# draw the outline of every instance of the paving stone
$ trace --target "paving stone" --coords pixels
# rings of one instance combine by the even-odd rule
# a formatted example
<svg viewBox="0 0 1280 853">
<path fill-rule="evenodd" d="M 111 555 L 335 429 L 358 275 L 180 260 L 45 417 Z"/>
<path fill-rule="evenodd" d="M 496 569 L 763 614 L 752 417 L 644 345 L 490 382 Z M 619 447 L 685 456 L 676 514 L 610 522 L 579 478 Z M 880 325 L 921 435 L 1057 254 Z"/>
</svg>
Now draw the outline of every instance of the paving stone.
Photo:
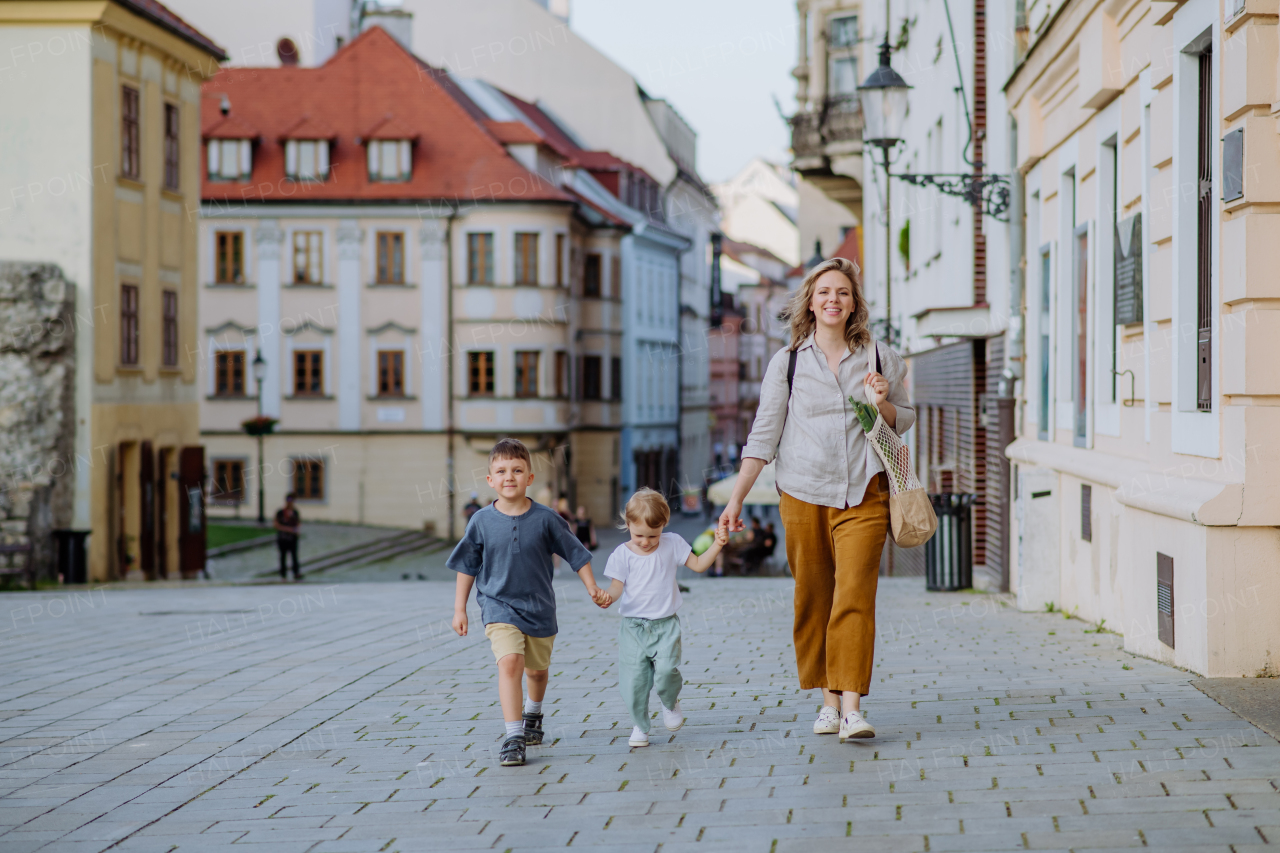
<svg viewBox="0 0 1280 853">
<path fill-rule="evenodd" d="M 148 618 L 155 653 L 139 658 L 135 628 L 115 612 L 87 612 L 57 625 L 37 625 L 7 645 L 0 724 L 0 850 L 123 851 L 216 850 L 251 844 L 266 851 L 329 853 L 425 849 L 606 850 L 627 853 L 775 853 L 839 851 L 993 851 L 1009 849 L 1250 849 L 1280 839 L 1280 744 L 1189 686 L 1191 675 L 1122 653 L 1111 635 L 1082 635 L 1085 625 L 1054 615 L 1017 613 L 982 595 L 925 593 L 917 580 L 882 579 L 873 693 L 863 701 L 879 737 L 843 745 L 809 730 L 821 700 L 796 688 L 789 579 L 692 579 L 684 613 L 685 727 L 672 735 L 656 725 L 648 749 L 631 749 L 616 679 L 616 614 L 599 611 L 565 577 L 547 712 L 548 744 L 531 748 L 525 768 L 497 767 L 502 731 L 492 658 L 479 631 L 466 639 L 422 625 L 448 625 L 452 584 L 355 583 L 290 591 L 327 597 L 295 618 L 233 623 L 224 611 L 250 610 L 288 596 L 242 586 L 112 591 L 120 612 L 174 612 Z"/>
</svg>

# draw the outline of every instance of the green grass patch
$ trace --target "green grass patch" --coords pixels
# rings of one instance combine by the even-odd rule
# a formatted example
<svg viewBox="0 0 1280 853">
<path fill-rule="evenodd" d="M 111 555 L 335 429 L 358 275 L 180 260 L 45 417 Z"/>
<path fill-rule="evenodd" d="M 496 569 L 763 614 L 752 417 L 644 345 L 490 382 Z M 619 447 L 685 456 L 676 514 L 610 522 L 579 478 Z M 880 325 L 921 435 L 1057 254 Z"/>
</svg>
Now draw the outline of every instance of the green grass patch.
<svg viewBox="0 0 1280 853">
<path fill-rule="evenodd" d="M 207 524 L 207 548 L 214 548 L 267 535 L 274 531 L 270 528 L 262 528 L 254 526 L 236 525 Z"/>
</svg>

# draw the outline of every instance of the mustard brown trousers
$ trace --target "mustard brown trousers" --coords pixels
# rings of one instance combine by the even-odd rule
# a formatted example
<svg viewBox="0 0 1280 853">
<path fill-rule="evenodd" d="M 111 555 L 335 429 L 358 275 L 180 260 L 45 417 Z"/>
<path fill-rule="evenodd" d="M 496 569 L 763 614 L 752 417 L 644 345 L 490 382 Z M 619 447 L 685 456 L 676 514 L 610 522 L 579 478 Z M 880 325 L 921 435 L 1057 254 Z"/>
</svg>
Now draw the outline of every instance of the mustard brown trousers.
<svg viewBox="0 0 1280 853">
<path fill-rule="evenodd" d="M 826 688 L 833 691 L 855 691 L 863 696 L 869 693 L 873 663 L 875 631 L 875 602 L 880 561 L 888 530 L 890 493 L 886 476 L 881 472 L 869 482 L 862 502 L 858 506 L 839 509 L 807 503 L 783 492 L 779 510 L 784 525 L 787 556 L 795 582 L 793 637 L 802 689 Z"/>
</svg>

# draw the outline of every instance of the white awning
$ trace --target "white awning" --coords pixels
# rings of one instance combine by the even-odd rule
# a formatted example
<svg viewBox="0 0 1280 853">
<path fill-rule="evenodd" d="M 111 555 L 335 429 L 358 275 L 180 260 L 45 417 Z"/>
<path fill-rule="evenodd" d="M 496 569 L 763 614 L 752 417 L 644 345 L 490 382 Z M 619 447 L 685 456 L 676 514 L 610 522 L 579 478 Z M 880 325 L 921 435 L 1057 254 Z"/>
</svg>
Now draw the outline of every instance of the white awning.
<svg viewBox="0 0 1280 853">
<path fill-rule="evenodd" d="M 776 487 L 774 463 L 771 462 L 764 467 L 744 500 L 744 505 L 779 505 L 779 496 Z M 728 504 L 740 474 L 734 474 L 711 485 L 708 492 L 709 499 L 715 506 L 724 506 Z"/>
</svg>

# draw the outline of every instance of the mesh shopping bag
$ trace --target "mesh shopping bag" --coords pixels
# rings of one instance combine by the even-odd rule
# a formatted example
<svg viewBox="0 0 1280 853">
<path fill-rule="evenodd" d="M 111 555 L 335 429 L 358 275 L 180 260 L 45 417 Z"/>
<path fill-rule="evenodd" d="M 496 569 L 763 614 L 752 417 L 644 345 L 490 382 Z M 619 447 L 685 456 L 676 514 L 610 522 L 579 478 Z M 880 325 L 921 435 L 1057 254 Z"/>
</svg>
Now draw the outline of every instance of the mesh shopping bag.
<svg viewBox="0 0 1280 853">
<path fill-rule="evenodd" d="M 891 534 L 894 540 L 900 547 L 909 548 L 923 544 L 933 535 L 937 526 L 937 519 L 928 496 L 911 468 L 908 447 L 877 411 L 876 418 L 870 429 L 866 430 L 866 437 L 882 462 L 890 485 Z M 877 373 L 878 354 L 872 354 L 870 370 Z"/>
</svg>

